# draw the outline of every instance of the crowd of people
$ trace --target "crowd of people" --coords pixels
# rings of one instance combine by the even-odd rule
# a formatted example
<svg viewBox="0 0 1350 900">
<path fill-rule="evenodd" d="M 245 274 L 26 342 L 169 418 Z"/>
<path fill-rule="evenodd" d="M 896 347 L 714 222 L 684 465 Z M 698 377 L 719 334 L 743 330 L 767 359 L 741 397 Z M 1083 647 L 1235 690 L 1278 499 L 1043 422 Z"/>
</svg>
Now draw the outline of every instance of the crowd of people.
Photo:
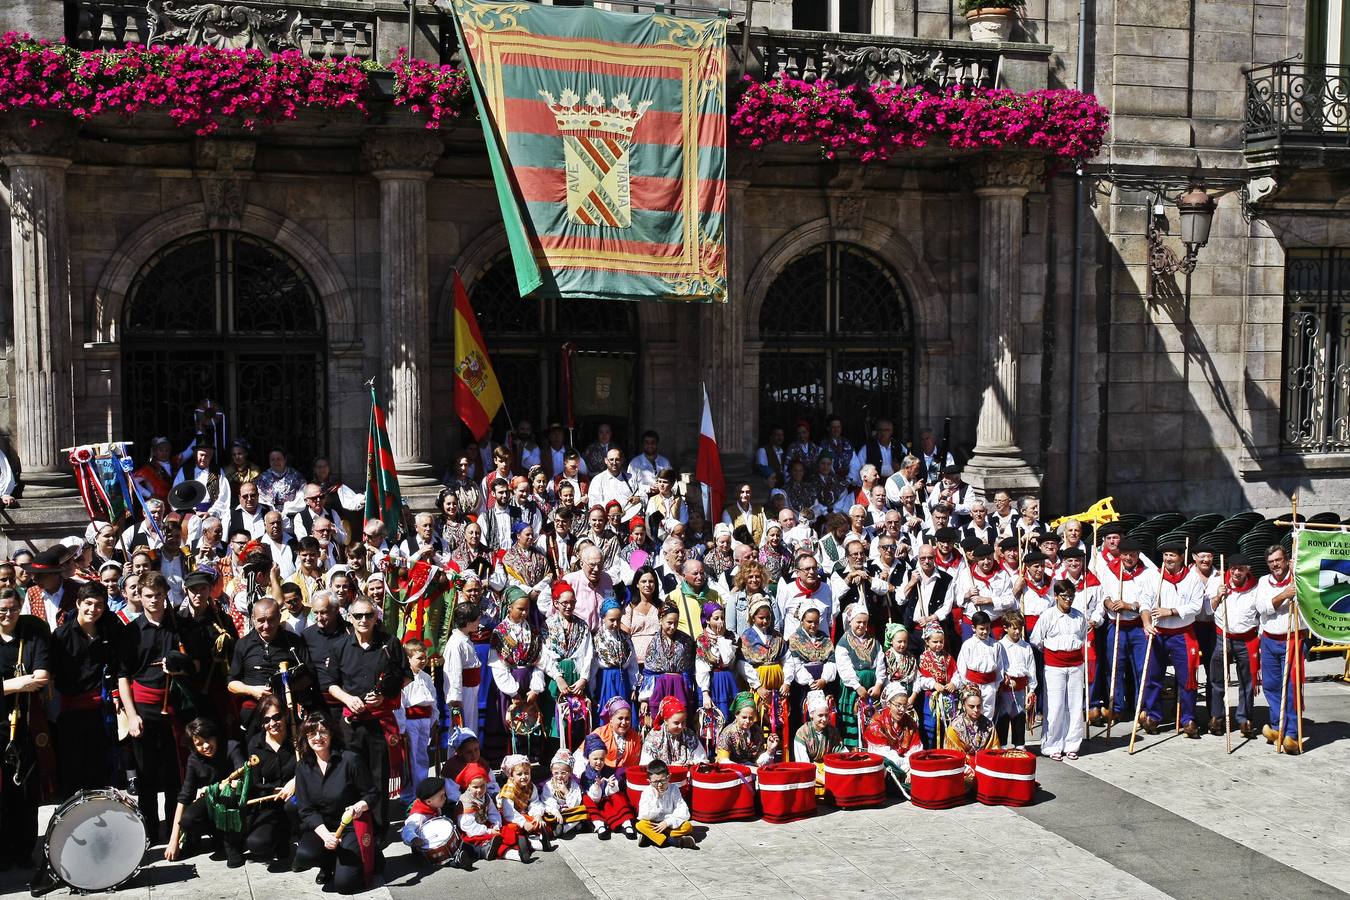
<svg viewBox="0 0 1350 900">
<path fill-rule="evenodd" d="M 235 867 L 249 856 L 305 871 L 347 893 L 369 883 L 393 824 L 425 864 L 469 867 L 475 860 L 524 859 L 579 831 L 662 846 L 694 847 L 688 808 L 669 770 L 725 761 L 754 768 L 854 749 L 879 755 L 901 791 L 916 751 L 1022 747 L 1038 725 L 1043 759 L 1076 760 L 1088 724 L 1122 721 L 1156 733 L 1174 691 L 1176 727 L 1188 736 L 1256 733 L 1255 689 L 1275 712 L 1261 733 L 1298 753 L 1298 689 L 1307 633 L 1290 633 L 1293 585 L 1286 551 L 1272 546 L 1262 579 L 1235 555 L 1220 572 L 1211 547 L 1163 544 L 1151 561 L 1118 525 L 1046 527 L 1036 496 L 980 495 L 927 430 L 907 449 L 884 419 L 855 448 L 834 416 L 819 439 L 803 421 L 789 444 L 776 428 L 754 460 L 765 485 L 739 484 L 727 508 L 706 516 L 648 431 L 629 460 L 606 425 L 579 451 L 552 424 L 541 445 L 523 422 L 506 445 L 469 444 L 447 474 L 434 511 L 415 514 L 393 535 L 382 520 L 362 521 L 363 499 L 318 459 L 306 479 L 274 448 L 261 468 L 244 441 L 222 449 L 202 434 L 181 452 L 159 437 L 134 477 L 148 500 L 129 520 L 91 523 L 86 533 L 0 564 L 0 670 L 11 739 L 0 761 L 0 868 L 38 866 L 38 804 L 114 785 L 136 797 L 151 840 L 171 860 L 215 848 Z M 1228 659 L 1238 670 L 1233 709 L 1227 703 Z M 1206 675 L 1205 717 L 1200 714 L 1198 672 Z"/>
</svg>

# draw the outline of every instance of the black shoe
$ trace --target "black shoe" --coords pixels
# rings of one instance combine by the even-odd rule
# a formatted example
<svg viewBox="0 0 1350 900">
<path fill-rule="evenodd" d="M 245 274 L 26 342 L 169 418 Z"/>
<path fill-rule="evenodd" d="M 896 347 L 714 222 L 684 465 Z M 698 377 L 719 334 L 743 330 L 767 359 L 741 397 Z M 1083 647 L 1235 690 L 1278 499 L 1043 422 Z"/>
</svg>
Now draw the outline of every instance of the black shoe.
<svg viewBox="0 0 1350 900">
<path fill-rule="evenodd" d="M 473 871 L 473 855 L 467 846 L 461 845 L 455 852 L 452 858 L 452 865 L 455 867 L 465 871 Z"/>
<path fill-rule="evenodd" d="M 626 838 L 630 840 L 636 840 L 638 837 L 638 833 L 632 825 L 626 825 L 623 829 Z"/>
<path fill-rule="evenodd" d="M 243 854 L 238 848 L 228 845 L 225 846 L 225 855 L 227 868 L 236 869 L 244 866 L 245 862 Z"/>
<path fill-rule="evenodd" d="M 298 854 L 296 854 L 291 862 L 290 871 L 294 873 L 304 872 L 308 867 Z"/>
<path fill-rule="evenodd" d="M 498 834 L 493 836 L 488 845 L 486 857 L 489 861 L 497 859 L 503 842 L 502 835 Z"/>
<path fill-rule="evenodd" d="M 29 886 L 31 897 L 42 897 L 48 894 L 60 886 L 60 882 L 55 879 L 48 868 L 44 866 L 39 868 Z"/>
<path fill-rule="evenodd" d="M 517 848 L 522 862 L 530 862 L 533 852 L 527 836 L 523 833 L 517 838 Z"/>
<path fill-rule="evenodd" d="M 540 834 L 541 848 L 543 852 L 552 852 L 555 848 L 555 843 L 552 837 L 545 831 L 541 831 Z"/>
<path fill-rule="evenodd" d="M 641 848 L 652 846 L 653 842 L 644 834 L 640 834 L 638 846 Z"/>
<path fill-rule="evenodd" d="M 597 832 L 597 836 L 599 840 L 604 841 L 609 841 L 611 837 L 612 833 L 607 827 L 606 829 Z"/>
<path fill-rule="evenodd" d="M 318 885 L 325 885 L 331 882 L 334 873 L 320 869 L 315 878 L 315 883 Z"/>
</svg>

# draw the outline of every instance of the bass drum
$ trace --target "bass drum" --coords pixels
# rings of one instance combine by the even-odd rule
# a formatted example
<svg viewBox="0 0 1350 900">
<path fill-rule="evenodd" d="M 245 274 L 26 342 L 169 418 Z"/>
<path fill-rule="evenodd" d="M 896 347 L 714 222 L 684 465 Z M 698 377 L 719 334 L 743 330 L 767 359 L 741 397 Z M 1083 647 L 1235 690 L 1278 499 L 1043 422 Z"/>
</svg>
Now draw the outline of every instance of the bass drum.
<svg viewBox="0 0 1350 900">
<path fill-rule="evenodd" d="M 99 891 L 115 889 L 130 880 L 138 871 L 149 845 L 144 819 L 133 799 L 122 792 L 111 790 L 86 790 L 76 794 L 57 809 L 46 830 L 45 847 L 51 869 L 56 877 L 71 887 L 83 891 Z"/>
</svg>

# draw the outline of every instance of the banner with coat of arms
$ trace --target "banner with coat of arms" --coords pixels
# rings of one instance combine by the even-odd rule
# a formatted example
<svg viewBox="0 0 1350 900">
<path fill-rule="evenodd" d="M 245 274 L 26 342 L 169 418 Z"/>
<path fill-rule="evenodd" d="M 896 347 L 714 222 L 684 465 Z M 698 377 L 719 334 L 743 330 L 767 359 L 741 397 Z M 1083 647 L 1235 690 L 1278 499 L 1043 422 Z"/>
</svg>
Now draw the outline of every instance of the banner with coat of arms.
<svg viewBox="0 0 1350 900">
<path fill-rule="evenodd" d="M 725 302 L 727 281 L 724 240 L 726 141 L 726 20 L 607 12 L 592 8 L 441 0 L 453 12 L 483 128 L 521 295 L 635 300 L 653 299 Z"/>
</svg>

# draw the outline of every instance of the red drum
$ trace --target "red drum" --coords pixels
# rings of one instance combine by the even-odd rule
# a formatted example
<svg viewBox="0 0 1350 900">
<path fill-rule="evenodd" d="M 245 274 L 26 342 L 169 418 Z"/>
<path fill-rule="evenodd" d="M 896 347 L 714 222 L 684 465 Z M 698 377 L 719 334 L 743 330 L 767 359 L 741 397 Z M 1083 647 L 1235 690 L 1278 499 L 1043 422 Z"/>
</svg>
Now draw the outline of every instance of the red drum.
<svg viewBox="0 0 1350 900">
<path fill-rule="evenodd" d="M 1033 755 L 1025 751 L 1013 749 L 987 749 L 977 751 L 975 765 L 976 791 L 979 802 L 988 805 L 1024 806 L 1031 803 L 1037 787 L 1035 776 L 1036 761 Z"/>
<path fill-rule="evenodd" d="M 949 809 L 964 804 L 967 800 L 964 776 L 965 772 L 965 755 L 959 751 L 935 749 L 917 752 L 910 757 L 911 800 L 914 805 L 926 809 Z"/>
<path fill-rule="evenodd" d="M 760 803 L 764 820 L 778 825 L 814 815 L 817 807 L 816 788 L 817 766 L 808 762 L 769 763 L 759 768 L 757 774 Z"/>
<path fill-rule="evenodd" d="M 837 806 L 844 809 L 862 808 L 879 806 L 884 802 L 886 793 L 885 774 L 882 758 L 874 754 L 863 752 L 826 754 L 824 761 L 824 783 L 826 796 Z"/>
<path fill-rule="evenodd" d="M 629 766 L 624 769 L 624 774 L 626 785 L 626 792 L 633 809 L 638 809 L 642 792 L 648 784 L 648 777 L 644 765 Z M 679 788 L 687 804 L 692 791 L 688 780 L 689 771 L 688 767 L 682 766 L 669 766 L 671 783 Z"/>
<path fill-rule="evenodd" d="M 754 818 L 756 812 L 754 784 L 754 775 L 749 767 L 731 763 L 715 763 L 695 766 L 690 773 L 692 788 L 692 798 L 690 803 L 691 819 L 706 823 L 716 823 Z"/>
</svg>

